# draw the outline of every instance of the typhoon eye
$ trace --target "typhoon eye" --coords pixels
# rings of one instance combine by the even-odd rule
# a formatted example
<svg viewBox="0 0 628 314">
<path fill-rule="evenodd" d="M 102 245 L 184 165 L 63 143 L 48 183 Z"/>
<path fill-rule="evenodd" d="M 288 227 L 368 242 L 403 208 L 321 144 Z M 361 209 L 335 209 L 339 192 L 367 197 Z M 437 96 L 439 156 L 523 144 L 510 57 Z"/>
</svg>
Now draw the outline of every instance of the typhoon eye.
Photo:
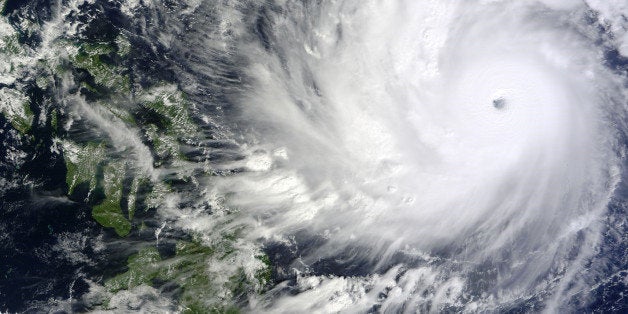
<svg viewBox="0 0 628 314">
<path fill-rule="evenodd" d="M 502 97 L 501 97 L 494 99 L 492 102 L 493 107 L 499 110 L 504 109 L 504 108 L 506 105 L 506 100 Z"/>
</svg>

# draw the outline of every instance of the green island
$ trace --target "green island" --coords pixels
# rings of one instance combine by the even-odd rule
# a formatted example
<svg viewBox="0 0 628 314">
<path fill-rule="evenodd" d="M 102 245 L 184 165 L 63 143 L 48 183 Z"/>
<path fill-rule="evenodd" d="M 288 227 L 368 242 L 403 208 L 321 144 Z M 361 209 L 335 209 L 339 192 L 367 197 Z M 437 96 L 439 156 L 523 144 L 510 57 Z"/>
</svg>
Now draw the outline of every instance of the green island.
<svg viewBox="0 0 628 314">
<path fill-rule="evenodd" d="M 0 113 L 20 134 L 34 137 L 35 105 L 23 86 L 12 86 L 21 67 L 32 67 L 38 76 L 27 83 L 43 93 L 66 83 L 72 91 L 70 96 L 79 99 L 92 109 L 110 113 L 106 118 L 136 128 L 143 142 L 150 150 L 155 160 L 154 168 L 167 164 L 176 167 L 187 162 L 181 148 L 201 132 L 193 119 L 193 104 L 175 83 L 164 82 L 135 88 L 125 62 L 134 49 L 126 35 L 119 34 L 108 41 L 59 38 L 49 47 L 59 50 L 39 56 L 20 42 L 20 33 L 3 20 L 7 33 L 0 38 L 0 57 L 9 61 L 0 65 L 0 74 L 5 76 L 0 92 Z M 188 234 L 191 238 L 177 238 L 173 255 L 161 254 L 158 245 L 140 240 L 138 247 L 126 260 L 126 269 L 101 280 L 108 294 L 102 306 L 106 310 L 121 310 L 110 307 L 109 300 L 118 293 L 144 285 L 158 288 L 166 283 L 177 287 L 179 293 L 176 301 L 184 313 L 237 313 L 241 304 L 248 294 L 262 294 L 271 282 L 272 268 L 270 258 L 259 250 L 246 251 L 237 244 L 242 240 L 241 231 L 215 235 L 215 241 L 207 241 L 197 234 Z M 168 181 L 160 177 L 151 177 L 126 160 L 124 154 L 116 150 L 110 138 L 94 140 L 88 125 L 74 122 L 71 105 L 66 107 L 57 104 L 48 106 L 36 114 L 39 119 L 37 128 L 48 128 L 65 166 L 65 195 L 72 201 L 91 208 L 91 218 L 113 237 L 139 239 L 138 233 L 156 231 L 143 220 L 147 212 L 163 206 L 165 196 L 176 191 Z M 224 261 L 242 259 L 242 254 L 247 254 L 250 263 L 246 265 L 232 265 Z M 80 134 L 88 133 L 87 139 L 73 136 L 76 127 Z M 213 269 L 211 265 L 230 265 L 223 269 Z M 0 0 L 0 9 L 4 8 L 5 1 Z"/>
</svg>

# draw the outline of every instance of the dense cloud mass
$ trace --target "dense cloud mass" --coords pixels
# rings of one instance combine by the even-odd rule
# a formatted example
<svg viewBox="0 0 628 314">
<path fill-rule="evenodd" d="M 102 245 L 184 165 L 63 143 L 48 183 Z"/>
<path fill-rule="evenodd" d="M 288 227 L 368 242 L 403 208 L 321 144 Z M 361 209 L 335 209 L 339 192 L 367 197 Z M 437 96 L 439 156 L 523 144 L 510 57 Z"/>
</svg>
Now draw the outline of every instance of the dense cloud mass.
<svg viewBox="0 0 628 314">
<path fill-rule="evenodd" d="M 435 309 L 493 310 L 542 295 L 545 309 L 569 308 L 570 297 L 587 289 L 581 273 L 600 243 L 601 222 L 621 178 L 625 121 L 625 74 L 614 69 L 604 54 L 623 38 L 613 38 L 605 46 L 596 43 L 621 34 L 607 33 L 591 20 L 599 17 L 584 4 L 571 1 L 525 2 L 493 1 L 475 2 L 431 1 L 345 1 L 314 5 L 289 2 L 263 18 L 272 26 L 259 32 L 264 36 L 261 44 L 241 43 L 250 64 L 246 72 L 254 81 L 239 102 L 247 136 L 254 129 L 253 142 L 260 143 L 251 160 L 254 172 L 214 183 L 220 193 L 236 192 L 230 203 L 259 218 L 254 235 L 272 239 L 306 234 L 302 240 L 293 240 L 294 247 L 320 239 L 298 257 L 307 269 L 327 259 L 337 264 L 330 272 L 323 269 L 312 271 L 320 276 L 302 275 L 298 295 L 282 297 L 271 305 L 280 311 L 307 304 L 313 309 L 353 309 L 364 312 L 376 304 L 380 310 Z M 342 269 L 360 264 L 369 275 L 344 277 Z"/>
<path fill-rule="evenodd" d="M 626 177 L 625 168 L 628 91 L 628 5 L 622 0 L 456 1 L 452 0 L 236 1 L 74 1 L 52 4 L 38 25 L 15 21 L 30 12 L 9 1 L 5 11 L 15 10 L 0 27 L 2 37 L 18 29 L 35 42 L 11 61 L 39 76 L 42 59 L 50 69 L 71 65 L 79 70 L 50 73 L 54 79 L 41 92 L 42 108 L 22 138 L 17 127 L 0 135 L 13 157 L 0 160 L 2 169 L 21 169 L 31 153 L 22 147 L 39 139 L 52 109 L 61 122 L 45 145 L 66 169 L 62 186 L 32 181 L 31 193 L 39 202 L 83 208 L 98 223 L 54 237 L 51 251 L 78 269 L 72 277 L 69 296 L 59 293 L 53 303 L 57 309 L 120 310 L 172 311 L 241 309 L 254 312 L 526 312 L 621 311 L 626 285 Z M 0 82 L 3 93 L 38 85 L 16 75 L 11 67 Z M 7 191 L 20 185 L 17 181 L 0 178 L 0 187 Z M 99 273 L 113 257 L 119 265 Z M 76 282 L 84 282 L 83 292 L 72 293 Z M 6 201 L 8 209 L 26 201 Z M 50 175 L 24 174 L 24 180 Z M 54 306 L 41 300 L 33 308 Z M 118 215 L 117 222 L 106 220 L 105 215 Z M 14 104 L 2 116 L 20 109 Z"/>
</svg>

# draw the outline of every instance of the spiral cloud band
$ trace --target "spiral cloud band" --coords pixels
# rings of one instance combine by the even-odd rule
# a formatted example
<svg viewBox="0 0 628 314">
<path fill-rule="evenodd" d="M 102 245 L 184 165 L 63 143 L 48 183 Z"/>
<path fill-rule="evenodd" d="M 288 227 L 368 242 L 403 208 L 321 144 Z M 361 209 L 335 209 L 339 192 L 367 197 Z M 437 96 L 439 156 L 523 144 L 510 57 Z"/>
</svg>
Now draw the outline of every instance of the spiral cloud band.
<svg viewBox="0 0 628 314">
<path fill-rule="evenodd" d="M 374 313 L 517 313 L 628 312 L 628 177 L 626 155 L 628 144 L 628 1 L 624 0 L 140 0 L 0 0 L 0 135 L 0 257 L 0 312 L 131 312 Z"/>
<path fill-rule="evenodd" d="M 281 284 L 257 304 L 261 310 L 284 311 L 305 306 L 310 310 L 387 311 L 497 310 L 514 309 L 532 299 L 529 309 L 563 309 L 584 288 L 583 270 L 599 244 L 603 218 L 621 177 L 624 148 L 621 141 L 625 120 L 625 75 L 613 68 L 605 54 L 613 41 L 592 20 L 592 5 L 571 1 L 370 1 L 282 1 L 280 9 L 264 11 L 263 25 L 257 25 L 257 38 L 237 41 L 237 47 L 246 52 L 248 87 L 237 98 L 238 114 L 232 131 L 248 141 L 247 172 L 206 183 L 209 200 L 228 193 L 227 206 L 240 209 L 251 228 L 250 238 L 295 253 L 284 262 L 285 275 L 297 271 L 296 282 Z M 234 20 L 240 15 L 232 12 L 227 15 Z"/>
</svg>

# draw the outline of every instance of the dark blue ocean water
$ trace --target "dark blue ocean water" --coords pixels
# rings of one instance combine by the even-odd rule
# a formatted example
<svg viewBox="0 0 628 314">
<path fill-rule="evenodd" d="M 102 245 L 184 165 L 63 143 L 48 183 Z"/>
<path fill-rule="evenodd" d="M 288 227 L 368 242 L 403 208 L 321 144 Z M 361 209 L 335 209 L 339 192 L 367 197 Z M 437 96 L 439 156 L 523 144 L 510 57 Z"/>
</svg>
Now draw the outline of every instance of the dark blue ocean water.
<svg viewBox="0 0 628 314">
<path fill-rule="evenodd" d="M 152 233 L 133 234 L 121 241 L 111 230 L 104 229 L 92 219 L 90 203 L 85 201 L 85 186 L 68 198 L 65 180 L 66 171 L 62 153 L 52 152 L 54 133 L 63 131 L 53 129 L 49 121 L 40 127 L 37 121 L 40 111 L 62 106 L 56 102 L 55 90 L 41 90 L 32 83 L 34 78 L 25 77 L 23 82 L 30 83 L 28 94 L 35 117 L 34 126 L 26 137 L 20 137 L 0 115 L 0 177 L 15 184 L 3 187 L 0 193 L 0 311 L 16 312 L 45 310 L 48 299 L 78 299 L 89 290 L 86 279 L 99 282 L 124 270 L 126 258 L 132 253 L 137 242 L 151 242 Z M 140 24 L 123 18 L 116 1 L 97 1 L 96 5 L 82 5 L 81 14 L 68 18 L 86 25 L 81 35 L 83 40 L 96 42 L 112 40 L 121 30 L 130 36 L 135 50 L 126 61 L 133 81 L 140 86 L 160 81 L 168 81 L 184 86 L 192 82 L 213 79 L 189 64 L 208 60 L 193 42 L 178 41 L 176 46 L 168 49 L 146 36 Z M 628 312 L 628 224 L 626 220 L 628 185 L 623 183 L 609 207 L 603 244 L 597 256 L 591 260 L 590 267 L 596 271 L 591 278 L 591 291 L 584 293 L 591 299 L 588 304 L 579 304 L 584 312 Z M 212 84 L 221 88 L 210 90 L 200 90 L 190 96 L 194 101 L 229 103 L 229 93 L 239 84 L 244 84 L 241 72 L 242 63 L 217 55 L 210 58 L 223 69 L 226 80 Z M 277 243 L 268 243 L 265 249 L 273 264 L 275 281 L 294 281 L 294 275 L 288 271 L 300 254 L 316 247 L 322 240 L 304 234 L 299 250 Z M 3 12 L 16 27 L 22 19 L 29 18 L 40 24 L 51 18 L 53 1 L 35 0 L 8 0 Z M 312 265 L 312 274 L 347 276 L 368 274 L 375 266 L 368 262 L 345 264 L 339 258 L 322 260 Z M 83 260 L 71 259 L 59 250 L 60 239 L 68 235 L 86 239 L 84 245 L 78 245 L 76 251 L 87 258 Z M 266 18 L 261 13 L 251 31 L 269 50 L 273 49 Z M 610 48 L 606 56 L 610 68 L 622 72 L 628 71 L 628 61 Z M 521 304 L 502 311 L 515 313 L 539 310 L 541 300 L 522 300 Z M 22 44 L 36 46 L 41 38 L 36 34 L 24 32 L 20 40 Z M 152 213 L 144 213 L 151 229 L 160 225 Z M 147 13 L 142 22 L 160 24 L 163 20 Z M 12 151 L 21 151 L 26 155 L 17 162 L 8 154 Z M 78 312 L 90 310 L 83 304 L 75 301 L 73 310 Z M 162 254 L 167 255 L 172 248 L 165 239 Z M 181 71 L 187 72 L 189 77 L 175 76 Z M 177 6 L 169 1 L 162 1 L 164 6 Z M 268 10 L 276 10 L 276 5 L 269 3 Z M 190 20 L 186 25 L 193 27 L 195 22 Z M 198 40 L 198 36 L 190 35 L 190 40 Z M 228 105 L 220 114 L 232 109 Z M 182 235 L 172 235 L 173 240 Z"/>
</svg>

